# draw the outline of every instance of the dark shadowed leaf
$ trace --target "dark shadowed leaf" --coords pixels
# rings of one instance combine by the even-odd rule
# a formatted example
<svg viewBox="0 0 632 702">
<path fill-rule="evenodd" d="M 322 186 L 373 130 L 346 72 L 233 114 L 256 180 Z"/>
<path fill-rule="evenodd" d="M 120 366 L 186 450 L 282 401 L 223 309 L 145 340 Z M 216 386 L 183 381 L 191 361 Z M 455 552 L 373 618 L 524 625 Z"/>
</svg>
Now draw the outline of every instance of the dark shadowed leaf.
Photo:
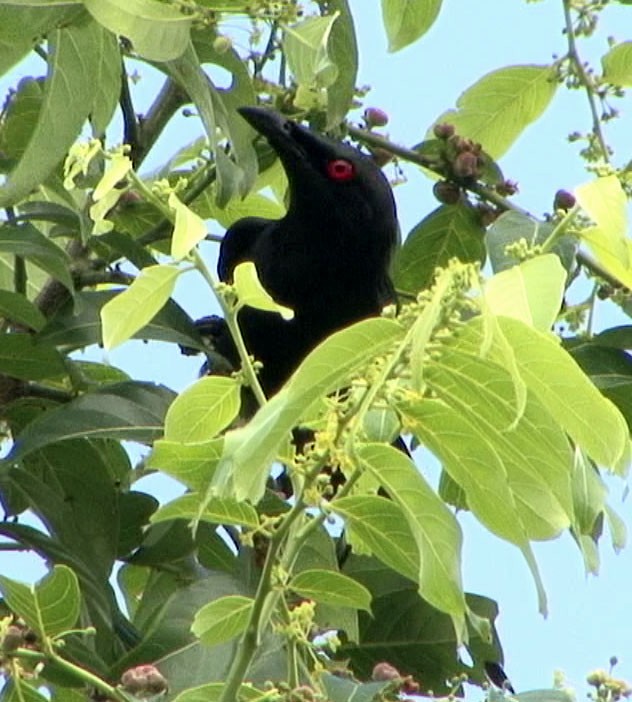
<svg viewBox="0 0 632 702">
<path fill-rule="evenodd" d="M 474 207 L 462 204 L 440 206 L 427 216 L 411 230 L 397 254 L 393 272 L 394 282 L 397 288 L 413 294 L 428 287 L 432 282 L 437 267 L 445 267 L 452 257 L 464 262 L 484 262 L 485 256 L 484 230 Z"/>
<path fill-rule="evenodd" d="M 42 183 L 65 155 L 79 133 L 93 106 L 98 90 L 94 77 L 100 72 L 101 57 L 97 50 L 101 43 L 103 29 L 95 22 L 88 21 L 55 29 L 49 35 L 49 62 L 42 107 L 39 112 L 38 121 L 27 147 L 18 164 L 8 177 L 8 181 L 0 190 L 0 206 L 6 206 L 17 202 Z"/>
<path fill-rule="evenodd" d="M 41 416 L 33 422 L 17 437 L 11 453 L 7 460 L 16 461 L 32 451 L 54 442 L 81 437 L 112 438 L 143 442 L 150 442 L 162 434 L 164 418 L 169 405 L 176 395 L 163 386 L 140 382 L 129 382 L 113 385 L 82 396 Z"/>
</svg>

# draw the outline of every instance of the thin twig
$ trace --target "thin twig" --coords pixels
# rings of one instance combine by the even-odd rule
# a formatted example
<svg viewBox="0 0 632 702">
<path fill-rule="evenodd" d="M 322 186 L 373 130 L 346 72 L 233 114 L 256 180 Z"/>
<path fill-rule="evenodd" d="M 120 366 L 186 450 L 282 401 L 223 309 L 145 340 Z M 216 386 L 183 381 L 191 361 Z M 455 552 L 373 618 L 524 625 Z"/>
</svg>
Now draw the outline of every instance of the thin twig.
<svg viewBox="0 0 632 702">
<path fill-rule="evenodd" d="M 566 31 L 568 47 L 568 57 L 572 63 L 576 74 L 585 90 L 589 105 L 593 123 L 592 128 L 593 133 L 599 144 L 603 159 L 605 163 L 609 163 L 609 150 L 601 126 L 601 122 L 595 99 L 594 92 L 593 80 L 587 72 L 579 54 L 576 43 L 571 11 L 571 0 L 562 0 L 563 4 Z"/>
</svg>

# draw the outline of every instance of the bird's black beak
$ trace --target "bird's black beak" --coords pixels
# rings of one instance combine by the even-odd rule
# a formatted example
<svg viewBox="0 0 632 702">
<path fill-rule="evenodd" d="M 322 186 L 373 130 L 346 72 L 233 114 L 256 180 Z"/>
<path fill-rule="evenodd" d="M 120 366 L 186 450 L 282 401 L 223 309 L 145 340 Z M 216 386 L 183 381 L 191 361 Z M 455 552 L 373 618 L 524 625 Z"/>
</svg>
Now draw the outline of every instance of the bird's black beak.
<svg viewBox="0 0 632 702">
<path fill-rule="evenodd" d="M 287 135 L 293 123 L 285 118 L 275 111 L 266 108 L 256 107 L 241 107 L 236 110 L 257 132 L 271 140 L 277 140 L 284 135 Z"/>
</svg>

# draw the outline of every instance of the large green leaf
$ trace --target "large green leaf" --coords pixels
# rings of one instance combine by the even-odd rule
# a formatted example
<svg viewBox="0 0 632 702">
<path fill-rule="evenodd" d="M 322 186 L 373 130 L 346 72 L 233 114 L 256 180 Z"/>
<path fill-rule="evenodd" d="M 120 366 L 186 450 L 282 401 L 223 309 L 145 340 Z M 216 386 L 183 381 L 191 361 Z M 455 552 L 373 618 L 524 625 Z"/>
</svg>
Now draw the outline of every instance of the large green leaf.
<svg viewBox="0 0 632 702">
<path fill-rule="evenodd" d="M 176 280 L 180 272 L 177 267 L 166 265 L 158 265 L 144 268 L 130 286 L 104 305 L 101 310 L 101 317 L 103 332 L 103 342 L 106 349 L 111 349 L 127 340 L 148 324 L 168 300 L 173 292 Z"/>
<path fill-rule="evenodd" d="M 485 286 L 485 300 L 493 314 L 508 316 L 519 320 L 541 331 L 550 331 L 559 314 L 565 289 L 566 273 L 557 256 L 550 254 L 529 259 L 518 265 L 495 275 L 487 280 Z"/>
<path fill-rule="evenodd" d="M 337 79 L 327 87 L 327 129 L 333 128 L 343 121 L 352 104 L 355 94 L 355 90 L 358 67 L 358 52 L 353 19 L 347 0 L 329 0 L 326 5 L 330 13 L 340 13 L 332 28 L 328 44 L 329 56 L 338 69 Z"/>
<path fill-rule="evenodd" d="M 229 640 L 239 635 L 246 627 L 254 602 L 251 598 L 235 595 L 220 598 L 206 605 L 197 612 L 191 630 L 207 645 L 212 646 Z"/>
<path fill-rule="evenodd" d="M 166 62 L 164 66 L 169 75 L 185 90 L 197 108 L 215 158 L 216 170 L 215 189 L 218 207 L 224 207 L 235 194 L 243 195 L 250 189 L 256 176 L 256 161 L 252 144 L 248 142 L 248 133 L 244 120 L 232 111 L 235 107 L 234 98 L 240 94 L 249 94 L 247 88 L 240 90 L 219 92 L 215 87 L 203 69 L 193 44 L 189 44 L 185 52 L 176 59 Z M 221 142 L 222 136 L 228 137 L 234 144 L 237 157 L 237 163 L 227 155 L 224 146 Z M 240 72 L 238 85 L 244 85 L 246 81 Z"/>
<path fill-rule="evenodd" d="M 596 224 L 581 231 L 581 239 L 588 244 L 600 264 L 612 275 L 627 287 L 632 289 L 632 242 L 627 237 L 628 226 L 627 197 L 616 175 L 609 175 L 597 179 L 576 188 L 575 193 L 578 202 Z"/>
<path fill-rule="evenodd" d="M 606 81 L 615 85 L 626 87 L 632 86 L 632 41 L 627 41 L 614 45 L 602 58 L 603 76 Z"/>
<path fill-rule="evenodd" d="M 184 53 L 188 45 L 191 26 L 193 20 L 192 16 L 185 14 L 174 6 L 152 0 L 84 0 L 84 5 L 96 20 L 114 34 L 127 38 L 132 44 L 135 51 L 146 59 L 157 61 L 166 61 L 178 58 Z"/>
<path fill-rule="evenodd" d="M 31 335 L 23 333 L 0 334 L 0 373 L 8 376 L 26 381 L 34 381 L 59 378 L 67 375 L 67 370 L 62 357 L 52 345 L 44 343 L 37 343 Z"/>
<path fill-rule="evenodd" d="M 0 316 L 13 323 L 38 331 L 46 324 L 46 319 L 37 306 L 32 303 L 25 297 L 18 293 L 0 289 Z"/>
<path fill-rule="evenodd" d="M 464 92 L 457 101 L 457 109 L 447 111 L 437 118 L 436 122 L 453 124 L 459 134 L 482 144 L 485 150 L 492 158 L 497 159 L 504 154 L 528 125 L 539 118 L 555 94 L 558 83 L 550 67 L 545 65 L 518 65 L 501 68 L 486 75 Z"/>
<path fill-rule="evenodd" d="M 417 40 L 431 27 L 439 13 L 443 0 L 425 0 L 421 2 L 417 0 L 382 0 L 382 16 L 389 43 L 389 52 L 397 51 Z"/>
<path fill-rule="evenodd" d="M 335 13 L 330 15 L 318 17 L 308 17 L 292 27 L 285 27 L 283 43 L 285 55 L 290 69 L 298 85 L 311 89 L 329 86 L 335 81 L 338 73 L 337 68 L 330 58 L 328 52 L 328 41 L 333 25 L 339 15 Z"/>
<path fill-rule="evenodd" d="M 344 385 L 353 371 L 361 368 L 369 359 L 393 346 L 404 334 L 402 327 L 392 320 L 378 318 L 365 320 L 332 335 L 309 354 L 284 388 L 262 407 L 245 427 L 226 433 L 224 454 L 212 483 L 220 495 L 235 497 L 239 500 L 248 499 L 255 503 L 262 497 L 268 472 L 282 442 L 313 403 L 321 397 Z"/>
<path fill-rule="evenodd" d="M 381 497 L 368 495 L 358 495 L 334 500 L 331 505 L 333 511 L 343 517 L 350 532 L 350 541 L 360 539 L 364 548 L 388 566 L 414 582 L 419 576 L 419 555 L 411 529 L 403 514 L 401 507 L 395 502 Z"/>
<path fill-rule="evenodd" d="M 484 229 L 474 208 L 463 204 L 438 207 L 414 227 L 407 236 L 401 249 L 398 250 L 394 265 L 393 277 L 396 287 L 411 293 L 416 293 L 430 286 L 435 275 L 437 267 L 445 267 L 452 258 L 456 258 L 463 262 L 484 262 L 485 256 Z"/>
<path fill-rule="evenodd" d="M 165 418 L 165 440 L 184 443 L 204 442 L 213 438 L 237 417 L 240 407 L 241 384 L 233 378 L 217 376 L 205 376 L 181 393 L 171 405 Z"/>
<path fill-rule="evenodd" d="M 459 642 L 465 637 L 465 603 L 461 580 L 461 530 L 454 516 L 427 483 L 410 458 L 393 447 L 382 444 L 370 444 L 359 448 L 358 457 L 362 464 L 384 487 L 393 500 L 398 503 L 411 530 L 419 555 L 419 572 L 417 580 L 420 595 L 438 609 L 451 616 Z"/>
<path fill-rule="evenodd" d="M 183 483 L 189 490 L 204 492 L 207 488 L 222 454 L 223 448 L 223 438 L 195 444 L 185 444 L 163 440 L 155 441 L 153 450 L 147 460 L 147 467 L 154 469 L 158 469 Z"/>
<path fill-rule="evenodd" d="M 0 226 L 0 251 L 23 257 L 59 281 L 69 290 L 73 291 L 73 284 L 69 269 L 70 259 L 64 250 L 55 244 L 31 224 L 27 223 L 23 225 L 4 224 Z"/>
<path fill-rule="evenodd" d="M 175 393 L 161 386 L 140 382 L 129 382 L 112 385 L 82 396 L 56 409 L 50 410 L 29 424 L 17 438 L 11 453 L 6 460 L 15 461 L 32 451 L 52 443 L 80 437 L 111 438 L 145 442 L 150 442 L 162 434 L 164 417 Z"/>
<path fill-rule="evenodd" d="M 525 382 L 555 420 L 567 432 L 574 442 L 581 446 L 594 461 L 615 471 L 626 471 L 628 454 L 628 430 L 625 420 L 613 404 L 601 394 L 551 335 L 541 333 L 515 320 L 506 317 L 499 319 L 499 323 L 513 347 L 517 363 Z"/>
<path fill-rule="evenodd" d="M 79 616 L 81 600 L 77 578 L 71 569 L 65 566 L 55 566 L 53 570 L 37 583 L 29 586 L 0 575 L 0 588 L 8 605 L 16 615 L 24 619 L 28 626 L 41 636 L 54 636 L 74 627 Z"/>
<path fill-rule="evenodd" d="M 311 569 L 302 571 L 293 577 L 288 585 L 290 589 L 303 597 L 311 599 L 318 603 L 322 603 L 359 609 L 370 612 L 371 595 L 363 586 L 345 575 L 331 570 Z"/>
<path fill-rule="evenodd" d="M 380 662 L 387 661 L 401 671 L 411 675 L 422 683 L 424 690 L 433 690 L 435 694 L 449 694 L 450 681 L 464 672 L 470 680 L 480 684 L 486 680 L 484 662 L 503 661 L 496 639 L 484 640 L 480 632 L 470 627 L 466 646 L 472 662 L 467 666 L 459 659 L 457 638 L 450 617 L 434 608 L 420 598 L 415 583 L 403 578 L 373 559 L 352 554 L 345 563 L 344 572 L 365 586 L 372 594 L 372 614 L 360 612 L 360 639 L 343 644 L 338 654 L 341 659 L 350 661 L 351 668 L 358 679 L 370 679 L 373 667 Z M 492 626 L 498 611 L 494 602 L 486 598 L 465 594 L 468 608 Z"/>
<path fill-rule="evenodd" d="M 195 522 L 204 521 L 216 524 L 228 524 L 256 529 L 260 526 L 256 511 L 250 504 L 228 499 L 213 498 L 209 499 L 196 493 L 188 493 L 164 505 L 152 517 L 152 522 L 158 522 L 175 519 L 184 519 Z"/>
<path fill-rule="evenodd" d="M 95 76 L 101 72 L 101 57 L 98 51 L 103 41 L 102 29 L 96 22 L 84 22 L 53 30 L 49 35 L 49 53 L 48 68 L 43 101 L 36 126 L 26 149 L 19 162 L 0 189 L 0 206 L 5 207 L 20 200 L 45 181 L 55 167 L 66 154 L 92 110 L 99 91 Z"/>
<path fill-rule="evenodd" d="M 65 350 L 72 350 L 96 344 L 102 344 L 102 328 L 100 314 L 102 307 L 121 293 L 113 290 L 101 290 L 99 291 L 82 291 L 76 294 L 74 304 L 71 300 L 63 306 L 40 332 L 37 337 L 41 341 L 57 346 Z M 151 320 L 131 337 L 137 339 L 163 341 L 180 344 L 200 350 L 204 350 L 204 345 L 192 320 L 177 303 L 170 299 Z"/>
<path fill-rule="evenodd" d="M 511 250 L 511 245 L 516 245 L 520 248 L 521 242 L 525 242 L 530 248 L 534 248 L 545 243 L 553 230 L 553 224 L 549 222 L 541 222 L 530 216 L 510 210 L 500 215 L 489 228 L 487 232 L 487 248 L 492 269 L 497 273 L 519 264 L 522 260 L 516 253 Z M 575 265 L 575 257 L 578 246 L 576 237 L 565 235 L 556 240 L 550 251 L 558 256 L 564 268 L 569 272 L 573 271 Z"/>
</svg>

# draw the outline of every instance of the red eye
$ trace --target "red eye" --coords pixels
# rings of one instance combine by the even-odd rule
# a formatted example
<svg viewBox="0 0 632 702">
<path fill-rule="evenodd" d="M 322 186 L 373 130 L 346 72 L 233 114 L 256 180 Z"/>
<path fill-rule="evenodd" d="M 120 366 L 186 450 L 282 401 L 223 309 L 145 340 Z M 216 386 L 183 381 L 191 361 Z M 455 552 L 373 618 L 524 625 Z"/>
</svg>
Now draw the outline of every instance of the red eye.
<svg viewBox="0 0 632 702">
<path fill-rule="evenodd" d="M 353 179 L 355 176 L 355 167 L 351 162 L 343 159 L 336 159 L 327 163 L 327 174 L 332 180 L 339 181 L 347 181 Z"/>
</svg>

